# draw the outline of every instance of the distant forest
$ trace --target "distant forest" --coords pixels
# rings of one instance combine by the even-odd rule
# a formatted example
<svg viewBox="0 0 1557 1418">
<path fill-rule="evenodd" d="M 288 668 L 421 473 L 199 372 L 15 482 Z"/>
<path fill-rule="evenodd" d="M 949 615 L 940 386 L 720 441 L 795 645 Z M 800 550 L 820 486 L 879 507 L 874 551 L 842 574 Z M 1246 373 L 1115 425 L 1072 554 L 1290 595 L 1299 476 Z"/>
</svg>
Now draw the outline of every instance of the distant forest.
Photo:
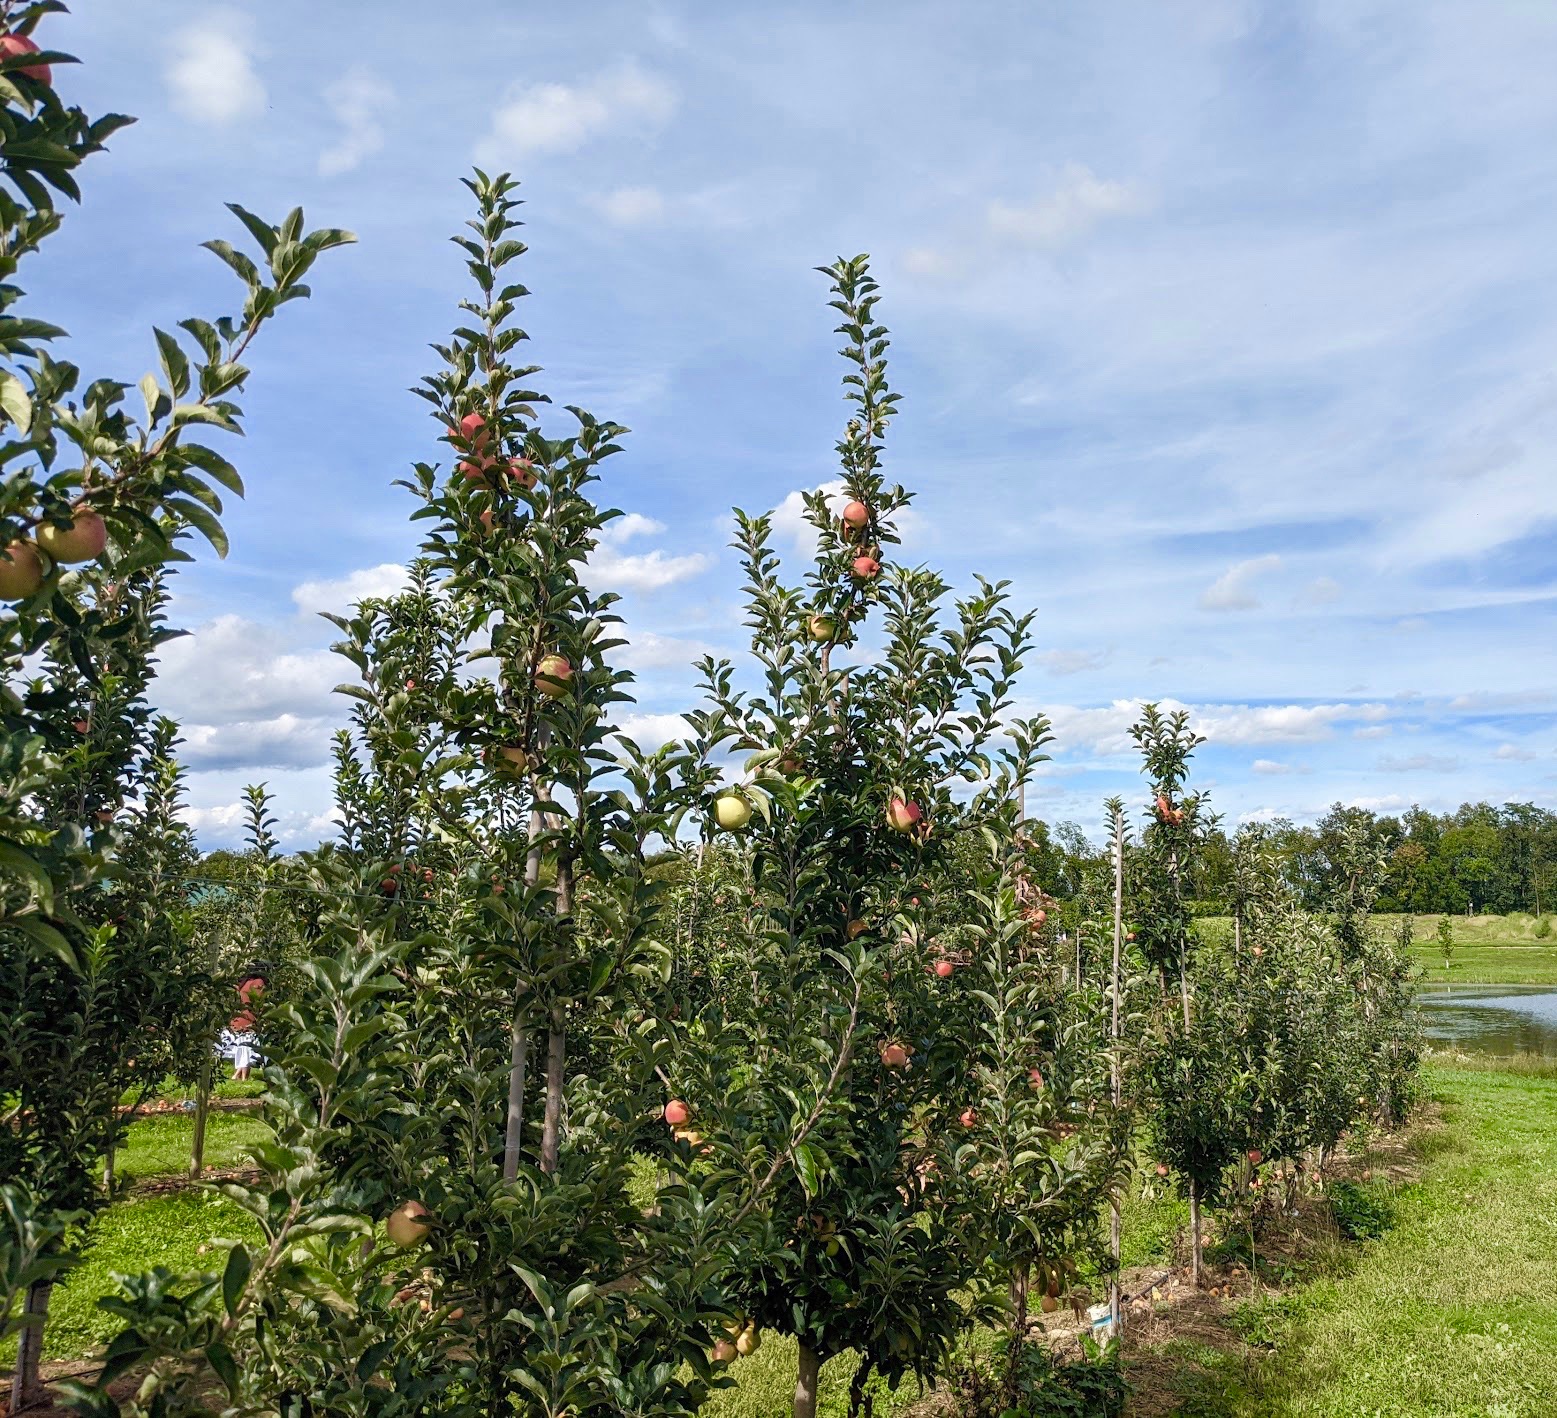
<svg viewBox="0 0 1557 1418">
<path fill-rule="evenodd" d="M 1557 814 L 1525 802 L 1499 805 L 1467 802 L 1452 813 L 1436 814 L 1415 805 L 1398 817 L 1337 804 L 1311 827 L 1280 818 L 1259 828 L 1281 857 L 1287 877 L 1306 907 L 1322 910 L 1335 898 L 1342 832 L 1348 823 L 1363 822 L 1374 835 L 1386 868 L 1377 911 L 1440 914 L 1531 912 L 1538 915 L 1553 909 L 1557 874 Z M 1033 820 L 1026 825 L 1040 859 L 1047 858 L 1040 870 L 1056 896 L 1071 897 L 1104 865 L 1105 851 L 1071 821 L 1050 825 Z M 1211 833 L 1200 877 L 1193 885 L 1199 914 L 1225 914 L 1232 877 L 1232 836 L 1218 824 Z"/>
</svg>

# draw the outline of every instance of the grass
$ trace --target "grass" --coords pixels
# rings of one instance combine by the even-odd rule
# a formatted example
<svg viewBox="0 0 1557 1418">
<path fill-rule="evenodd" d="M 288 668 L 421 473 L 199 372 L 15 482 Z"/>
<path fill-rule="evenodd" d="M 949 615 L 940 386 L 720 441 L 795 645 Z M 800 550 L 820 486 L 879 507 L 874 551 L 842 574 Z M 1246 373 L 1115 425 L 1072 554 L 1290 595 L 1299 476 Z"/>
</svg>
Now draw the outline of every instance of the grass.
<svg viewBox="0 0 1557 1418">
<path fill-rule="evenodd" d="M 1436 938 L 1438 915 L 1415 915 L 1413 956 L 1427 983 L 1557 985 L 1557 921 L 1550 913 L 1539 918 L 1525 912 L 1507 915 L 1451 916 L 1455 945 L 1449 968 L 1445 969 Z M 1229 917 L 1203 917 L 1198 925 L 1207 935 L 1221 937 L 1232 931 Z M 1383 914 L 1373 917 L 1378 929 L 1394 936 L 1401 918 L 1397 915 Z M 1546 921 L 1547 936 L 1540 936 L 1541 922 Z"/>
<path fill-rule="evenodd" d="M 141 1179 L 182 1175 L 188 1172 L 195 1124 L 191 1114 L 177 1113 L 148 1116 L 133 1123 L 115 1164 L 120 1175 Z M 252 1114 L 213 1110 L 208 1114 L 205 1145 L 205 1162 L 208 1168 L 230 1168 L 248 1164 L 250 1148 L 268 1131 L 260 1119 Z"/>
<path fill-rule="evenodd" d="M 1439 1418 L 1543 1418 L 1557 1412 L 1557 1231 L 1557 1070 L 1432 1065 L 1426 1079 L 1442 1109 L 1443 1125 L 1417 1140 L 1420 1179 L 1396 1188 L 1376 1182 L 1392 1222 L 1377 1240 L 1335 1251 L 1308 1277 L 1288 1292 L 1243 1302 L 1212 1323 L 1194 1323 L 1136 1362 L 1173 1361 L 1169 1403 L 1160 1391 L 1136 1413 L 1177 1413 L 1205 1418 L 1365 1418 L 1366 1414 Z"/>
</svg>

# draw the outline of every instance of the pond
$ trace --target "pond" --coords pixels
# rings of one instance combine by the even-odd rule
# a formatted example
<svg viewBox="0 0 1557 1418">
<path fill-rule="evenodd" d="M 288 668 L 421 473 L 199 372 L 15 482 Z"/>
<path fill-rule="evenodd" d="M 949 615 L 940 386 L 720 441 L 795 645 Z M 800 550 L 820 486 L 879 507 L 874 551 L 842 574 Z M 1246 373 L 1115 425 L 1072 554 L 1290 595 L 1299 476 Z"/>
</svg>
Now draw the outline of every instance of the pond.
<svg viewBox="0 0 1557 1418">
<path fill-rule="evenodd" d="M 1433 1044 L 1498 1055 L 1529 1053 L 1557 1058 L 1557 989 L 1547 986 L 1452 985 L 1419 987 L 1417 996 L 1428 1038 Z"/>
</svg>

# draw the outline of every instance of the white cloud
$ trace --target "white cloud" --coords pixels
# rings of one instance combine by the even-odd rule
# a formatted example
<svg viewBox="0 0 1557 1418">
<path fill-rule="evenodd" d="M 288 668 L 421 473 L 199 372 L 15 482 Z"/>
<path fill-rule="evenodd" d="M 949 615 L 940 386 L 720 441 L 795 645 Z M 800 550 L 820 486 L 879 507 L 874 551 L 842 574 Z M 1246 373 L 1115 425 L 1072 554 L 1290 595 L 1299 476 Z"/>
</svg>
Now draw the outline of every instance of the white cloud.
<svg viewBox="0 0 1557 1418">
<path fill-rule="evenodd" d="M 988 228 L 995 236 L 1027 244 L 1055 248 L 1082 237 L 1107 218 L 1139 213 L 1148 205 L 1143 194 L 1126 183 L 1099 178 L 1083 164 L 1067 164 L 1053 189 L 1024 205 L 1012 205 L 996 199 L 987 209 Z"/>
<path fill-rule="evenodd" d="M 246 18 L 227 12 L 218 12 L 175 34 L 170 41 L 171 56 L 164 70 L 173 109 L 196 122 L 224 125 L 262 113 L 267 103 L 266 90 L 252 64 L 254 47 Z"/>
<path fill-rule="evenodd" d="M 1393 730 L 1392 726 L 1387 724 L 1374 724 L 1356 728 L 1351 732 L 1354 738 L 1366 740 L 1384 738 L 1392 734 Z"/>
<path fill-rule="evenodd" d="M 536 154 L 574 152 L 590 139 L 615 130 L 634 129 L 641 132 L 664 125 L 676 108 L 678 94 L 669 82 L 630 61 L 578 84 L 544 83 L 517 90 L 493 113 L 491 131 L 479 146 L 478 154 L 482 162 L 498 162 Z"/>
<path fill-rule="evenodd" d="M 408 582 L 407 568 L 401 563 L 384 563 L 374 567 L 354 571 L 342 578 L 302 582 L 292 592 L 292 598 L 301 613 L 331 612 L 337 614 L 347 613 L 363 599 L 390 597 L 404 589 Z"/>
<path fill-rule="evenodd" d="M 159 653 L 160 668 L 152 690 L 158 707 L 185 725 L 256 722 L 291 713 L 304 717 L 327 716 L 333 706 L 332 686 L 353 674 L 348 664 L 326 650 L 297 649 L 295 635 L 228 614 L 196 628 L 192 633 L 169 642 Z"/>
<path fill-rule="evenodd" d="M 1227 704 L 1187 705 L 1170 698 L 1157 701 L 1164 713 L 1187 710 L 1191 728 L 1214 745 L 1247 747 L 1268 744 L 1310 743 L 1332 737 L 1336 724 L 1351 720 L 1376 722 L 1388 716 L 1387 706 L 1376 703 L 1298 705 L 1247 705 Z M 1054 706 L 1045 709 L 1051 720 L 1058 752 L 1086 751 L 1103 757 L 1136 751 L 1129 729 L 1139 718 L 1144 700 L 1120 699 L 1107 706 Z"/>
<path fill-rule="evenodd" d="M 354 169 L 384 146 L 385 136 L 380 117 L 393 101 L 393 89 L 373 72 L 361 66 L 355 66 L 325 90 L 325 97 L 342 130 L 337 140 L 319 155 L 318 174 L 327 177 L 341 175 Z"/>
<path fill-rule="evenodd" d="M 1329 604 L 1339 599 L 1342 589 L 1339 583 L 1330 577 L 1320 577 L 1309 583 L 1304 591 L 1302 599 L 1309 604 Z"/>
<path fill-rule="evenodd" d="M 1289 774 L 1293 771 L 1290 765 L 1273 760 L 1261 758 L 1254 760 L 1251 766 L 1251 771 L 1257 774 L 1266 775 L 1284 775 Z"/>
<path fill-rule="evenodd" d="M 664 218 L 666 206 L 663 196 L 656 188 L 645 186 L 621 187 L 594 200 L 592 204 L 609 223 L 621 227 L 636 227 L 657 224 Z"/>
<path fill-rule="evenodd" d="M 628 714 L 620 722 L 620 732 L 646 751 L 652 751 L 669 742 L 689 736 L 690 727 L 684 718 L 677 714 Z"/>
<path fill-rule="evenodd" d="M 1102 652 L 1077 650 L 1060 650 L 1056 649 L 1040 653 L 1033 658 L 1048 669 L 1051 674 L 1061 676 L 1100 670 L 1108 660 L 1108 655 Z"/>
<path fill-rule="evenodd" d="M 1211 611 L 1238 611 L 1256 609 L 1260 603 L 1254 592 L 1253 582 L 1259 575 L 1281 568 L 1282 558 L 1273 553 L 1236 563 L 1201 594 L 1198 602 L 1201 609 Z"/>
<path fill-rule="evenodd" d="M 621 667 L 635 671 L 672 668 L 685 670 L 703 656 L 714 652 L 712 647 L 700 642 L 629 629 L 626 633 L 628 644 L 617 653 L 616 660 Z"/>
<path fill-rule="evenodd" d="M 179 754 L 193 770 L 314 767 L 328 761 L 331 736 L 339 721 L 328 717 L 306 718 L 288 712 L 267 720 L 233 722 L 220 725 L 189 723 L 180 725 L 184 741 Z"/>
<path fill-rule="evenodd" d="M 602 533 L 588 564 L 586 575 L 592 586 L 615 590 L 655 591 L 699 575 L 713 564 L 713 557 L 703 553 L 671 555 L 660 549 L 642 553 L 626 553 L 620 548 L 632 538 L 663 533 L 666 529 L 664 524 L 636 513 L 629 513 L 610 524 Z"/>
<path fill-rule="evenodd" d="M 1452 772 L 1460 768 L 1460 760 L 1455 757 L 1443 756 L 1423 753 L 1404 757 L 1385 756 L 1379 759 L 1378 766 L 1381 770 L 1391 772 Z"/>
<path fill-rule="evenodd" d="M 1527 762 L 1534 761 L 1537 756 L 1534 752 L 1524 747 L 1510 743 L 1503 743 L 1498 746 L 1494 752 L 1493 757 L 1498 760 L 1516 762 Z"/>
</svg>

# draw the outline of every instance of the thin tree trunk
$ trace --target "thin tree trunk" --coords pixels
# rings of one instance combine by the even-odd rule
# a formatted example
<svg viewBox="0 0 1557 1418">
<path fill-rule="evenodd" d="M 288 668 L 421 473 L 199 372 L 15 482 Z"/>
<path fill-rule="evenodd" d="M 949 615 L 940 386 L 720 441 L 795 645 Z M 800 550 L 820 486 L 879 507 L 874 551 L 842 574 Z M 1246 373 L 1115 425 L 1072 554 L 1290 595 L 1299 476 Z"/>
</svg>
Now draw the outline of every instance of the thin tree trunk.
<svg viewBox="0 0 1557 1418">
<path fill-rule="evenodd" d="M 1114 900 L 1111 980 L 1111 1010 L 1110 1033 L 1112 1053 L 1110 1067 L 1112 1105 L 1117 1119 L 1122 1109 L 1122 1071 L 1119 1053 L 1121 1034 L 1121 991 L 1124 885 L 1123 874 L 1124 822 L 1122 812 L 1115 811 L 1114 820 Z M 1110 1191 L 1111 1222 L 1110 1233 L 1111 1276 L 1109 1290 L 1110 1315 L 1113 1333 L 1119 1333 L 1122 1323 L 1119 1271 L 1122 1251 L 1122 1230 L 1118 1182 Z"/>
<path fill-rule="evenodd" d="M 190 1177 L 197 1179 L 202 1176 L 204 1168 L 204 1156 L 210 1097 L 212 1085 L 212 1063 L 208 1056 L 202 1066 L 198 1082 L 190 1167 Z"/>
<path fill-rule="evenodd" d="M 1192 1283 L 1197 1287 L 1201 1284 L 1202 1261 L 1202 1226 L 1198 1184 L 1192 1178 L 1189 1185 L 1189 1198 L 1191 1222 L 1192 1254 Z"/>
<path fill-rule="evenodd" d="M 104 1187 L 107 1194 L 111 1197 L 114 1186 L 117 1134 L 116 1120 L 110 1122 L 110 1129 L 104 1159 Z"/>
<path fill-rule="evenodd" d="M 799 1345 L 797 1363 L 797 1379 L 793 1409 L 793 1418 L 816 1418 L 821 1360 L 817 1352 L 803 1341 Z"/>
<path fill-rule="evenodd" d="M 547 1041 L 546 1074 L 546 1089 L 540 1167 L 544 1174 L 553 1175 L 557 1169 L 560 1147 L 560 1125 L 562 1109 L 566 1046 L 565 1023 L 565 1006 L 558 1004 L 553 1006 Z"/>
<path fill-rule="evenodd" d="M 508 1182 L 516 1179 L 522 1142 L 524 1093 L 525 1089 L 528 1046 L 528 1031 L 524 1024 L 521 1010 L 516 1006 L 511 1033 L 511 1061 L 505 1132 L 503 1168 L 503 1181 Z"/>
<path fill-rule="evenodd" d="M 557 1168 L 560 1149 L 560 1128 L 562 1111 L 566 1060 L 566 1005 L 559 1001 L 552 1006 L 547 1046 L 545 1108 L 543 1122 L 541 1169 L 546 1175 L 554 1175 Z M 564 862 L 559 865 L 557 876 L 557 915 L 559 922 L 571 916 L 573 901 L 572 864 Z"/>
<path fill-rule="evenodd" d="M 504 1134 L 503 1180 L 512 1182 L 517 1176 L 518 1161 L 522 1147 L 523 1103 L 525 1087 L 528 1050 L 528 1032 L 522 1022 L 522 1006 L 516 998 L 511 1034 L 510 1075 Z M 526 860 L 525 883 L 527 888 L 533 888 L 538 881 L 541 863 L 541 850 L 538 841 L 544 826 L 541 811 L 534 803 L 539 801 L 539 785 L 535 783 L 528 827 L 529 847 Z"/>
<path fill-rule="evenodd" d="M 43 1401 L 46 1396 L 40 1377 L 40 1365 L 45 1326 L 53 1284 L 49 1281 L 39 1281 L 30 1286 L 26 1295 L 24 1316 L 37 1317 L 35 1324 L 28 1324 L 21 1330 L 16 1366 L 12 1379 L 10 1403 L 10 1412 L 14 1414 Z"/>
</svg>

